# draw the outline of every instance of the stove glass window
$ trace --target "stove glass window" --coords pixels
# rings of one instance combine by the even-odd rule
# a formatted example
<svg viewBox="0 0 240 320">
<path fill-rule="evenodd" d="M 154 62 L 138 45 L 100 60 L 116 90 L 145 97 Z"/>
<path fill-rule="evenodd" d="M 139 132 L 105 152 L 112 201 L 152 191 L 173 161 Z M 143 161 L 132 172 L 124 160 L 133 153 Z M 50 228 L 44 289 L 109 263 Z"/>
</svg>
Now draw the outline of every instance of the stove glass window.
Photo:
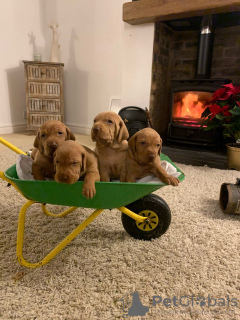
<svg viewBox="0 0 240 320">
<path fill-rule="evenodd" d="M 182 91 L 180 92 L 175 92 L 174 94 L 172 114 L 172 121 L 180 125 L 189 126 L 196 126 L 200 127 L 202 122 L 201 115 L 206 108 L 206 102 L 211 99 L 213 92 L 195 91 Z"/>
</svg>

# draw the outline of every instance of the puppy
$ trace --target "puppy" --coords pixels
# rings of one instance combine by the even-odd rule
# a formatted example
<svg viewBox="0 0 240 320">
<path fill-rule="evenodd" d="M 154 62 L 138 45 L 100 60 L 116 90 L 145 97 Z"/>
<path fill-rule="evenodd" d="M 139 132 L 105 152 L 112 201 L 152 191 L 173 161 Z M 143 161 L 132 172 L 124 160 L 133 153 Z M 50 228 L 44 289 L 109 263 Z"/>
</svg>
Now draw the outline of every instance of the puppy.
<svg viewBox="0 0 240 320">
<path fill-rule="evenodd" d="M 151 128 L 145 128 L 134 134 L 128 141 L 129 147 L 126 158 L 126 182 L 136 182 L 136 180 L 144 177 L 150 174 L 157 176 L 162 182 L 176 186 L 178 185 L 180 179 L 168 175 L 164 168 L 161 167 L 160 157 L 159 157 L 161 150 L 162 145 L 162 141 L 159 135 L 156 131 Z"/>
<path fill-rule="evenodd" d="M 84 181 L 82 193 L 86 198 L 92 198 L 96 194 L 95 185 L 95 181 L 100 181 L 100 177 L 98 169 L 98 162 L 96 154 L 93 151 L 86 147 L 81 145 L 74 141 L 65 141 L 62 145 L 58 147 L 54 154 L 54 165 L 56 173 L 54 177 L 57 182 L 62 183 L 72 184 L 76 182 L 83 177 Z"/>
<path fill-rule="evenodd" d="M 95 151 L 98 155 L 100 176 L 102 181 L 108 182 L 112 179 L 120 179 L 121 182 L 125 180 L 125 162 L 126 154 L 128 147 L 128 143 L 126 139 L 128 139 L 129 135 L 128 131 L 122 119 L 114 112 L 111 111 L 107 112 L 103 112 L 99 114 L 95 117 L 94 122 L 91 132 L 92 140 L 96 142 L 96 146 Z"/>
<path fill-rule="evenodd" d="M 53 154 L 56 150 L 64 141 L 69 140 L 75 140 L 75 137 L 68 127 L 60 121 L 53 120 L 49 120 L 42 124 L 37 133 L 34 143 L 34 147 L 35 147 L 32 151 L 31 157 L 33 158 L 32 173 L 35 180 L 45 180 L 45 177 L 54 178 Z"/>
</svg>

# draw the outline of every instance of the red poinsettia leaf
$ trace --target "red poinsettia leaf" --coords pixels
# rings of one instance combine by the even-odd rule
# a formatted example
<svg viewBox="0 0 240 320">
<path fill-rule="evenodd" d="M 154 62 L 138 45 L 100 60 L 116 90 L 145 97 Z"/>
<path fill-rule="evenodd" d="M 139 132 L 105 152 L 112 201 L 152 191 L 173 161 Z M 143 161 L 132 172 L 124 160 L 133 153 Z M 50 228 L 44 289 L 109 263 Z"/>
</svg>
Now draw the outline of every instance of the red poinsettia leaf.
<svg viewBox="0 0 240 320">
<path fill-rule="evenodd" d="M 233 95 L 236 95 L 240 93 L 240 86 L 235 86 L 231 91 Z"/>
<path fill-rule="evenodd" d="M 222 107 L 222 111 L 225 111 L 230 109 L 229 105 L 226 105 Z"/>
<path fill-rule="evenodd" d="M 233 89 L 232 88 L 234 87 L 232 83 L 228 83 L 230 84 L 221 85 L 227 88 Z"/>
<path fill-rule="evenodd" d="M 228 110 L 224 112 L 223 111 L 223 115 L 227 117 L 232 115 Z"/>
<path fill-rule="evenodd" d="M 222 87 L 220 88 L 214 92 L 212 97 L 209 102 L 213 102 L 219 100 L 227 100 L 231 94 L 230 92 L 229 94 L 229 88 L 227 87 Z"/>
<path fill-rule="evenodd" d="M 229 99 L 229 97 L 233 94 L 229 91 L 228 91 L 224 93 L 223 93 L 221 97 L 217 98 L 220 100 L 225 100 Z"/>
<path fill-rule="evenodd" d="M 214 104 L 210 106 L 209 105 L 210 112 L 216 115 L 216 114 L 220 113 L 222 109 L 219 105 L 215 104 Z"/>
<path fill-rule="evenodd" d="M 212 97 L 209 102 L 214 102 L 218 100 L 222 100 L 223 101 L 229 99 L 231 96 L 232 95 L 234 96 L 240 93 L 240 86 L 233 86 L 233 85 L 231 82 L 230 84 L 222 85 L 221 88 L 218 89 L 214 92 Z"/>
</svg>

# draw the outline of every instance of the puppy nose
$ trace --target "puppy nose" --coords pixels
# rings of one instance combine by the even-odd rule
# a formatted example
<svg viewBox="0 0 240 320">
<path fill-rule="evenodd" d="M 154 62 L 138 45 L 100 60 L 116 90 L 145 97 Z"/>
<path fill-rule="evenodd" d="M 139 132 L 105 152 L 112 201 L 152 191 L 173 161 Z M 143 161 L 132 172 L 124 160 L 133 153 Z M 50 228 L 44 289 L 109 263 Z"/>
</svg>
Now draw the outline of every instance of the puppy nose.
<svg viewBox="0 0 240 320">
<path fill-rule="evenodd" d="M 60 180 L 63 182 L 66 182 L 69 178 L 68 174 L 63 174 L 60 176 Z"/>
<path fill-rule="evenodd" d="M 52 142 L 48 144 L 48 147 L 54 150 L 56 150 L 58 146 L 58 144 L 56 142 Z"/>
<path fill-rule="evenodd" d="M 155 159 L 155 155 L 153 154 L 151 154 L 148 156 L 149 162 L 151 162 Z"/>
<path fill-rule="evenodd" d="M 96 133 L 100 131 L 100 127 L 98 126 L 94 126 L 93 129 L 94 133 Z"/>
</svg>

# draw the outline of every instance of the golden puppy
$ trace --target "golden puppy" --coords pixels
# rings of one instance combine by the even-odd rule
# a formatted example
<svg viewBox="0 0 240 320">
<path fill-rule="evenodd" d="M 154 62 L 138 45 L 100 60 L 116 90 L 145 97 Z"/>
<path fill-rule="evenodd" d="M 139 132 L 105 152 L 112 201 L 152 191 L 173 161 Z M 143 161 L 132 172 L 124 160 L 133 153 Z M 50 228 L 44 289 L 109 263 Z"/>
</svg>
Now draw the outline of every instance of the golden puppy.
<svg viewBox="0 0 240 320">
<path fill-rule="evenodd" d="M 68 127 L 60 121 L 53 120 L 49 120 L 42 124 L 38 131 L 35 139 L 34 144 L 35 149 L 32 150 L 31 158 L 33 158 L 32 173 L 35 180 L 45 180 L 45 177 L 54 178 L 53 154 L 56 150 L 64 141 L 69 140 L 75 140 L 75 137 Z"/>
<path fill-rule="evenodd" d="M 115 178 L 121 181 L 125 181 L 125 162 L 126 154 L 128 147 L 127 139 L 129 135 L 128 131 L 121 117 L 114 112 L 110 111 L 106 112 L 102 112 L 95 117 L 93 126 L 91 132 L 92 141 L 96 141 L 96 145 L 95 152 L 97 153 L 99 161 L 99 166 L 101 181 L 109 181 Z"/>
<path fill-rule="evenodd" d="M 157 176 L 162 182 L 176 186 L 178 185 L 179 181 L 178 179 L 167 174 L 164 168 L 161 167 L 160 157 L 159 157 L 161 150 L 162 145 L 162 141 L 158 133 L 154 130 L 150 128 L 145 128 L 134 134 L 129 140 L 129 147 L 126 158 L 126 182 L 136 182 L 136 180 L 144 177 L 150 174 Z"/>
<path fill-rule="evenodd" d="M 93 151 L 86 147 L 81 145 L 74 141 L 65 141 L 62 145 L 58 147 L 54 154 L 54 165 L 56 173 L 54 177 L 57 182 L 62 183 L 72 184 L 78 181 L 82 177 L 84 181 L 82 193 L 86 198 L 91 198 L 96 194 L 95 185 L 95 181 L 100 181 L 100 177 L 98 169 L 98 162 L 96 154 Z"/>
</svg>

